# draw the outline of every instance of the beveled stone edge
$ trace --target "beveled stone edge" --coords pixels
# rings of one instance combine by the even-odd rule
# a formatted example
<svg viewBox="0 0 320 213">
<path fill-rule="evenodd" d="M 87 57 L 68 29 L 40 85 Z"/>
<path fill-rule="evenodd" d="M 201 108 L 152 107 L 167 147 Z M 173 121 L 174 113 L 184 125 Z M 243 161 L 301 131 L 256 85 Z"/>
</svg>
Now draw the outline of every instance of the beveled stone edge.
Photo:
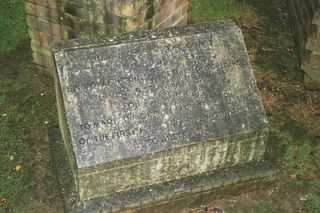
<svg viewBox="0 0 320 213">
<path fill-rule="evenodd" d="M 71 171 L 74 178 L 76 187 L 78 188 L 78 184 L 77 180 L 78 172 L 76 158 L 73 149 L 71 141 L 71 137 L 66 116 L 65 106 L 62 93 L 60 84 L 60 80 L 58 76 L 58 72 L 56 71 L 55 70 L 54 75 L 55 93 L 56 97 L 58 117 L 59 126 L 58 128 L 60 132 L 59 133 L 61 136 L 62 143 L 64 144 L 64 148 L 65 150 L 68 154 L 68 159 Z"/>
<path fill-rule="evenodd" d="M 221 20 L 213 22 L 207 22 L 185 26 L 165 28 L 159 28 L 151 30 L 140 30 L 107 36 L 102 36 L 83 38 L 79 38 L 67 40 L 62 40 L 54 41 L 52 48 L 52 52 L 56 53 L 60 51 L 64 51 L 76 49 L 89 48 L 97 47 L 102 46 L 110 46 L 128 43 L 136 42 L 149 41 L 167 38 L 195 35 L 200 33 L 219 32 L 223 32 L 227 30 L 234 29 L 241 29 L 230 19 L 225 20 Z"/>
<path fill-rule="evenodd" d="M 143 187 L 176 180 L 213 171 L 221 170 L 221 169 L 243 164 L 260 161 L 264 157 L 265 149 L 265 137 L 254 137 L 243 140 L 231 142 L 227 140 L 223 142 L 217 140 L 210 142 L 201 142 L 169 150 L 162 151 L 161 154 L 156 153 L 150 155 L 149 160 L 143 160 L 139 157 L 131 159 L 128 164 L 120 165 L 116 168 L 110 170 L 96 171 L 88 174 L 78 175 L 79 191 L 81 200 L 85 200 L 96 197 L 104 196 L 122 191 L 128 191 L 139 187 Z M 206 157 L 210 163 L 205 168 L 201 169 L 199 165 L 203 163 L 196 163 L 200 156 L 200 154 L 206 151 L 211 152 L 216 149 L 212 147 L 226 147 L 225 153 L 224 157 L 218 160 L 214 160 L 215 156 L 211 159 Z M 154 175 L 153 166 L 158 165 L 160 161 L 166 169 L 156 170 L 156 175 Z M 181 163 L 186 155 L 190 157 L 187 165 Z M 109 186 L 107 180 L 112 181 L 116 186 Z M 149 171 L 145 174 L 135 173 L 135 171 Z M 215 141 L 219 143 L 219 145 L 215 145 Z M 106 187 L 101 188 L 104 184 Z M 219 152 L 223 150 L 215 150 Z M 115 176 L 112 174 L 118 174 Z"/>
<path fill-rule="evenodd" d="M 106 171 L 108 170 L 112 170 L 118 167 L 126 167 L 130 166 L 132 161 L 137 160 L 140 162 L 151 161 L 155 158 L 157 158 L 163 154 L 168 151 L 173 152 L 176 150 L 181 149 L 188 146 L 194 146 L 200 143 L 223 143 L 221 142 L 230 143 L 237 143 L 237 142 L 249 139 L 257 138 L 263 140 L 265 144 L 268 136 L 269 129 L 270 128 L 266 127 L 261 129 L 255 129 L 250 132 L 243 132 L 228 136 L 229 137 L 215 138 L 205 141 L 199 141 L 174 147 L 171 149 L 167 149 L 159 150 L 154 152 L 143 154 L 145 155 L 114 160 L 113 162 L 107 162 L 93 166 L 88 167 L 78 168 L 78 176 L 84 176 Z"/>
<path fill-rule="evenodd" d="M 172 201 L 187 198 L 185 197 L 196 196 L 203 194 L 214 193 L 214 196 L 218 196 L 217 191 L 223 192 L 225 188 L 244 187 L 250 191 L 255 189 L 254 185 L 267 184 L 275 180 L 278 169 L 271 163 L 264 161 L 254 162 L 199 175 L 168 182 L 159 185 L 144 187 L 138 189 L 116 193 L 112 195 L 96 198 L 84 201 L 80 201 L 77 192 L 75 188 L 74 181 L 65 149 L 58 126 L 53 126 L 48 129 L 48 136 L 54 163 L 54 167 L 60 187 L 63 200 L 66 212 L 88 213 L 91 212 L 117 212 L 133 208 L 142 208 L 148 206 L 154 206 L 166 201 Z"/>
</svg>

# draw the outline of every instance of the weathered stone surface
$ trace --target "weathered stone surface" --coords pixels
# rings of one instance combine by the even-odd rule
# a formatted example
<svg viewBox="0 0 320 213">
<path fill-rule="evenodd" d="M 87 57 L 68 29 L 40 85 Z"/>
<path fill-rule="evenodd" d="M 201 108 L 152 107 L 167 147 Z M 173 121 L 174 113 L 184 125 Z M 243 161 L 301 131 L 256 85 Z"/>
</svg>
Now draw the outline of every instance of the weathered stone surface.
<svg viewBox="0 0 320 213">
<path fill-rule="evenodd" d="M 79 198 L 77 190 L 75 187 L 74 180 L 71 175 L 71 170 L 67 155 L 58 127 L 54 126 L 48 129 L 48 136 L 51 147 L 56 172 L 61 188 L 61 192 L 64 202 L 66 212 L 71 213 L 115 212 L 122 212 L 129 209 L 134 209 L 138 212 L 178 212 L 187 207 L 194 208 L 225 196 L 236 195 L 268 187 L 276 178 L 277 169 L 271 164 L 267 162 L 252 162 L 245 164 L 235 166 L 183 178 L 151 186 L 147 186 L 127 191 L 119 192 L 104 196 L 82 201 Z"/>
<path fill-rule="evenodd" d="M 264 153 L 267 122 L 247 54 L 241 31 L 232 21 L 222 21 L 214 23 L 187 27 L 129 33 L 116 36 L 74 40 L 54 43 L 54 52 L 57 68 L 57 87 L 62 90 L 61 111 L 65 109 L 66 123 L 63 134 L 79 194 L 82 200 L 117 192 L 160 183 L 218 169 L 261 160 Z"/>
</svg>

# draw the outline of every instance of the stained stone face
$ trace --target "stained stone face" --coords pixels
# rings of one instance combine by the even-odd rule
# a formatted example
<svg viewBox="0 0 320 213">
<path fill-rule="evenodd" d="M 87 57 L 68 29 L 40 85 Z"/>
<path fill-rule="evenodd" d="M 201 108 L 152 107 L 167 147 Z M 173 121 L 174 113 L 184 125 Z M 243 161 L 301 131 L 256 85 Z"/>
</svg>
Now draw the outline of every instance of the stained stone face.
<svg viewBox="0 0 320 213">
<path fill-rule="evenodd" d="M 76 169 L 89 169 L 95 166 L 102 166 L 99 172 L 108 170 L 108 164 L 120 160 L 133 159 L 160 152 L 159 156 L 150 159 L 161 159 L 157 167 L 145 163 L 141 171 L 154 175 L 154 178 L 146 177 L 141 180 L 142 185 L 151 184 L 143 181 L 149 179 L 155 182 L 165 181 L 173 178 L 168 173 L 172 173 L 172 168 L 180 169 L 188 165 L 185 172 L 180 172 L 185 176 L 192 170 L 194 174 L 218 168 L 260 159 L 264 152 L 264 131 L 267 127 L 267 122 L 240 29 L 230 20 L 210 24 L 152 31 L 142 31 L 110 37 L 74 40 L 56 43 L 54 49 L 59 85 L 61 90 L 67 130 L 70 140 L 65 142 L 70 145 L 76 165 Z M 169 163 L 175 161 L 175 155 L 169 150 L 189 149 L 184 147 L 197 147 L 185 152 L 186 159 L 179 159 L 174 166 Z M 140 185 L 132 172 L 119 181 Z M 83 182 L 93 192 L 92 183 L 101 185 L 101 180 L 91 181 L 89 179 Z M 143 158 L 126 165 L 144 162 Z M 130 186 L 122 186 L 120 182 L 119 189 L 124 189 Z M 179 177 L 179 171 L 174 171 L 174 176 Z M 83 198 L 96 196 L 90 193 Z M 96 194 L 105 194 L 109 192 L 101 191 Z M 183 156 L 180 152 L 176 157 Z"/>
</svg>

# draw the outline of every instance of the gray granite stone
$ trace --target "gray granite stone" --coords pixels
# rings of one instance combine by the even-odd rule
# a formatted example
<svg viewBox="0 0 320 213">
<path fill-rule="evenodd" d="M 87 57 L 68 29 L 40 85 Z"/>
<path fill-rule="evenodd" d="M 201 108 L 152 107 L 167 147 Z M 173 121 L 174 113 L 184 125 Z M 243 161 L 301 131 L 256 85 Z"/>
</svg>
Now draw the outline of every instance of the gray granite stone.
<svg viewBox="0 0 320 213">
<path fill-rule="evenodd" d="M 261 160 L 264 155 L 267 121 L 248 57 L 241 30 L 231 20 L 184 27 L 122 34 L 114 37 L 103 37 L 56 42 L 53 48 L 57 69 L 56 84 L 60 118 L 60 125 L 78 193 L 82 200 L 161 183 L 219 169 Z"/>
<path fill-rule="evenodd" d="M 65 211 L 69 213 L 84 213 L 107 212 L 121 212 L 130 209 L 135 209 L 139 212 L 157 212 L 161 213 L 168 212 L 178 212 L 186 207 L 193 208 L 223 197 L 227 194 L 228 196 L 235 195 L 269 187 L 276 178 L 277 169 L 274 165 L 264 161 L 252 162 L 222 169 L 182 178 L 150 186 L 146 186 L 121 192 L 117 192 L 109 195 L 98 197 L 83 201 L 79 199 L 78 193 L 75 187 L 74 181 L 65 147 L 58 126 L 51 126 L 48 130 L 48 136 L 53 156 L 54 166 L 61 189 L 61 194 L 64 201 Z M 201 189 L 197 192 L 193 192 L 195 189 Z"/>
</svg>

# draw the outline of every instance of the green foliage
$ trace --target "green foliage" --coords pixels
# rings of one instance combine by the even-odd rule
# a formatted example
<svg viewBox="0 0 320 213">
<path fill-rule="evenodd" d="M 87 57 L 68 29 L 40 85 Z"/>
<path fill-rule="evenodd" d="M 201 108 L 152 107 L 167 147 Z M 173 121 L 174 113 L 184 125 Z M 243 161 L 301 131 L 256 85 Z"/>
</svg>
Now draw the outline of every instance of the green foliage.
<svg viewBox="0 0 320 213">
<path fill-rule="evenodd" d="M 27 190 L 34 185 L 34 183 L 31 172 L 25 167 L 25 163 L 30 152 L 26 137 L 23 132 L 24 127 L 22 125 L 26 118 L 25 114 L 22 110 L 22 106 L 19 106 L 19 97 L 27 92 L 28 92 L 26 85 L 15 81 L 9 80 L 1 76 L 0 77 L 0 155 L 0 201 L 0 212 L 4 211 L 9 208 L 17 210 L 19 203 L 17 199 L 19 195 Z"/>
<path fill-rule="evenodd" d="M 320 212 L 320 196 L 314 193 L 309 193 L 308 196 L 307 209 L 308 207 L 309 212 Z"/>
<path fill-rule="evenodd" d="M 236 1 L 234 0 L 216 0 L 212 1 L 204 0 L 190 0 L 191 8 L 189 11 L 189 19 L 194 22 L 195 21 L 209 21 L 213 20 L 226 19 L 230 18 L 234 16 L 236 11 Z"/>
<path fill-rule="evenodd" d="M 1 0 L 0 3 L 0 55 L 8 51 L 15 49 L 19 42 L 27 38 L 26 34 L 27 28 L 25 18 L 24 4 L 25 0 Z"/>
<path fill-rule="evenodd" d="M 294 144 L 292 141 L 288 143 L 286 152 L 284 157 L 285 163 L 285 165 L 290 172 L 294 173 L 300 178 L 304 180 L 311 180 L 315 178 L 319 178 L 319 169 L 320 161 L 319 156 L 320 146 L 318 145 L 312 144 L 309 140 L 305 140 L 302 144 L 297 144 L 299 145 Z"/>
<path fill-rule="evenodd" d="M 41 107 L 40 101 L 36 101 L 33 105 L 32 103 L 31 110 L 31 114 L 34 115 L 38 112 L 36 111 L 39 111 Z"/>
</svg>

